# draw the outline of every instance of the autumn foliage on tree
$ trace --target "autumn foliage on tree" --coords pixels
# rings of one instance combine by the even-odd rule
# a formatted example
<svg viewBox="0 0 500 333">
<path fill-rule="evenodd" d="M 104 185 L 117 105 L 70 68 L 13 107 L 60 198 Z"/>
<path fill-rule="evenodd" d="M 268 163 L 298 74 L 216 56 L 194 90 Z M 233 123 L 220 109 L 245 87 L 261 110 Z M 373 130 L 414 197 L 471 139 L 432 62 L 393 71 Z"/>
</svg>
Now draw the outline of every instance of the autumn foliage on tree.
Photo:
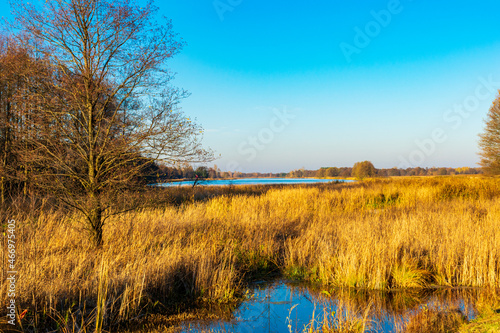
<svg viewBox="0 0 500 333">
<path fill-rule="evenodd" d="M 12 114 L 12 107 L 2 105 L 2 144 L 6 147 L 1 168 L 3 187 L 8 167 L 4 161 L 29 161 L 29 167 L 37 171 L 30 174 L 39 189 L 53 194 L 68 205 L 81 212 L 97 246 L 103 242 L 103 229 L 106 218 L 118 212 L 115 203 L 124 191 L 137 189 L 139 176 L 153 162 L 178 163 L 206 162 L 213 159 L 212 152 L 202 149 L 200 142 L 201 128 L 180 111 L 178 104 L 188 93 L 170 86 L 171 75 L 166 65 L 167 61 L 182 49 L 183 43 L 173 31 L 170 22 L 160 26 L 154 19 L 158 9 L 150 2 L 141 8 L 127 0 L 110 1 L 102 0 L 55 0 L 45 2 L 39 7 L 21 1 L 13 6 L 16 36 L 19 45 L 23 45 L 25 57 L 23 64 L 27 69 L 18 77 L 15 70 L 9 70 L 10 76 L 1 78 L 0 83 L 4 99 L 15 105 L 16 113 Z M 22 143 L 27 149 L 13 149 L 20 143 L 12 138 L 10 125 L 12 117 L 18 117 L 17 123 L 22 124 Z M 16 65 L 9 52 L 2 52 L 2 62 L 11 67 Z M 15 151 L 18 157 L 12 158 Z"/>
<path fill-rule="evenodd" d="M 500 174 L 500 95 L 493 103 L 488 113 L 486 121 L 486 126 L 483 133 L 480 136 L 479 146 L 481 150 L 480 155 L 481 157 L 480 164 L 488 174 Z"/>
<path fill-rule="evenodd" d="M 352 171 L 352 176 L 361 179 L 368 177 L 372 177 L 376 175 L 376 170 L 372 163 L 369 161 L 365 161 L 361 162 L 358 162 L 354 164 Z"/>
</svg>

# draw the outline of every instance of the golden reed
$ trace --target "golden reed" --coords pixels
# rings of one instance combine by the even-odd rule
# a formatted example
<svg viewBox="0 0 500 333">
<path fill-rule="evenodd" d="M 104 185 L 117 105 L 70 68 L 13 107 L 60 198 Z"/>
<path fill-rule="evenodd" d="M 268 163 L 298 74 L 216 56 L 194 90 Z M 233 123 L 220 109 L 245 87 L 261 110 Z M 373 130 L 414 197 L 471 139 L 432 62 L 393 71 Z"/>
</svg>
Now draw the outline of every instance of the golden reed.
<svg viewBox="0 0 500 333">
<path fill-rule="evenodd" d="M 22 213 L 11 217 L 19 221 L 18 240 L 20 244 L 18 266 L 20 272 L 18 304 L 36 304 L 39 312 L 49 313 L 53 309 L 72 309 L 72 314 L 83 309 L 98 309 L 99 326 L 133 318 L 146 308 L 161 303 L 166 306 L 189 299 L 213 302 L 230 301 L 241 295 L 243 282 L 261 274 L 279 273 L 289 277 L 331 286 L 377 289 L 424 288 L 434 285 L 453 286 L 500 287 L 500 179 L 479 177 L 367 179 L 358 183 L 276 188 L 248 195 L 240 188 L 237 194 L 227 194 L 174 206 L 136 211 L 112 217 L 106 222 L 104 246 L 96 251 L 86 237 L 78 215 L 51 212 L 28 218 Z M 6 283 L 2 279 L 0 287 L 0 301 L 4 303 Z"/>
</svg>

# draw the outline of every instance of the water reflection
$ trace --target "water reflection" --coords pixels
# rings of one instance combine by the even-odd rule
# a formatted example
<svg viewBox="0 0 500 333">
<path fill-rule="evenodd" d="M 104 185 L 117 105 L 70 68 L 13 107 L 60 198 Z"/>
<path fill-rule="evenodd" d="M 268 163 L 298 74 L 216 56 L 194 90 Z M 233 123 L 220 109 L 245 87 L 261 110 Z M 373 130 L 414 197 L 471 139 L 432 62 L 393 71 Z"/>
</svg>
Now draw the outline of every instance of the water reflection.
<svg viewBox="0 0 500 333">
<path fill-rule="evenodd" d="M 224 321 L 214 322 L 189 322 L 182 325 L 182 332 L 200 332 L 204 331 L 225 332 L 276 332 L 280 333 L 301 332 L 312 326 L 318 327 L 326 315 L 331 323 L 344 324 L 348 321 L 359 327 L 365 323 L 367 331 L 376 332 L 394 332 L 423 308 L 442 310 L 451 310 L 458 311 L 470 320 L 477 314 L 474 305 L 483 292 L 479 289 L 453 289 L 449 288 L 421 291 L 397 291 L 391 292 L 344 290 L 328 291 L 282 281 L 276 281 L 272 283 L 258 283 L 251 292 L 251 297 L 232 312 L 231 318 Z"/>
</svg>

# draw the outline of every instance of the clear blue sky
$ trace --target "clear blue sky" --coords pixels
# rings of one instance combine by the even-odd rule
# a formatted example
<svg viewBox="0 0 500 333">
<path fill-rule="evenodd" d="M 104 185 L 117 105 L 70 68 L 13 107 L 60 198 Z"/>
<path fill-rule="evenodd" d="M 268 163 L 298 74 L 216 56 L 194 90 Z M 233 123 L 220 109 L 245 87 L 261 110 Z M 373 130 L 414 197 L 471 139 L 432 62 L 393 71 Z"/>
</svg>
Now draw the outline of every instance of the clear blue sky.
<svg viewBox="0 0 500 333">
<path fill-rule="evenodd" d="M 500 87 L 500 21 L 498 17 L 500 2 L 491 0 L 434 2 L 421 0 L 347 1 L 319 0 L 315 1 L 211 0 L 166 0 L 156 3 L 162 14 L 173 20 L 174 28 L 187 43 L 183 51 L 171 61 L 170 66 L 176 74 L 175 85 L 189 90 L 192 95 L 181 104 L 185 113 L 194 118 L 205 128 L 204 143 L 222 156 L 215 162 L 222 170 L 261 171 L 287 171 L 298 168 L 315 169 L 324 166 L 352 166 L 356 161 L 371 160 L 377 168 L 412 166 L 475 166 L 478 161 L 478 134 L 482 131 L 486 114 Z M 0 7 L 2 13 L 9 11 L 6 1 Z"/>
</svg>

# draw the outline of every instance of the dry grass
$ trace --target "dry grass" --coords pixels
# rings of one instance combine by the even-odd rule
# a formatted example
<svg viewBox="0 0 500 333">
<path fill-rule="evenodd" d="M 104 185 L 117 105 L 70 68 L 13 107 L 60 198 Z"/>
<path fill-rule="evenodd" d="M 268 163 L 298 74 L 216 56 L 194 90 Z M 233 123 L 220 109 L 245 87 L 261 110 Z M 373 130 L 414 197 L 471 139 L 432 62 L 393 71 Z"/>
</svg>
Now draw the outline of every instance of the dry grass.
<svg viewBox="0 0 500 333">
<path fill-rule="evenodd" d="M 322 318 L 315 318 L 315 314 L 313 313 L 310 323 L 304 328 L 303 333 L 363 333 L 369 326 L 369 321 L 368 316 L 370 312 L 371 303 L 366 307 L 364 313 L 362 314 L 348 303 L 344 303 L 341 299 L 336 305 L 335 310 L 325 307 L 323 310 L 323 314 Z M 293 333 L 290 328 L 290 333 Z"/>
<path fill-rule="evenodd" d="M 458 332 L 460 326 L 467 322 L 466 317 L 458 310 L 445 310 L 447 311 L 425 308 L 410 317 L 409 320 L 404 330 L 405 333 L 419 333 L 423 332 L 430 333 L 437 333 Z"/>
<path fill-rule="evenodd" d="M 487 289 L 476 302 L 476 306 L 479 311 L 479 316 L 467 324 L 462 326 L 459 331 L 462 333 L 500 333 L 500 297 L 497 291 Z"/>
<path fill-rule="evenodd" d="M 20 273 L 17 302 L 26 306 L 37 303 L 38 318 L 33 318 L 33 305 L 25 326 L 42 323 L 57 311 L 61 316 L 81 323 L 84 309 L 94 310 L 97 324 L 105 326 L 136 319 L 151 311 L 182 312 L 181 306 L 193 301 L 228 302 L 240 296 L 242 283 L 259 275 L 280 273 L 286 276 L 331 286 L 377 289 L 424 288 L 434 284 L 453 286 L 500 287 L 500 179 L 472 177 L 368 180 L 361 183 L 295 187 L 255 191 L 247 196 L 241 188 L 235 196 L 227 189 L 219 195 L 202 195 L 206 200 L 197 201 L 194 197 L 186 203 L 127 213 L 109 219 L 105 231 L 105 246 L 96 251 L 84 234 L 77 215 L 54 213 L 41 213 L 35 216 L 24 213 L 12 214 L 18 222 L 18 269 Z M 0 302 L 6 302 L 6 282 L 2 277 L 0 288 Z"/>
</svg>

